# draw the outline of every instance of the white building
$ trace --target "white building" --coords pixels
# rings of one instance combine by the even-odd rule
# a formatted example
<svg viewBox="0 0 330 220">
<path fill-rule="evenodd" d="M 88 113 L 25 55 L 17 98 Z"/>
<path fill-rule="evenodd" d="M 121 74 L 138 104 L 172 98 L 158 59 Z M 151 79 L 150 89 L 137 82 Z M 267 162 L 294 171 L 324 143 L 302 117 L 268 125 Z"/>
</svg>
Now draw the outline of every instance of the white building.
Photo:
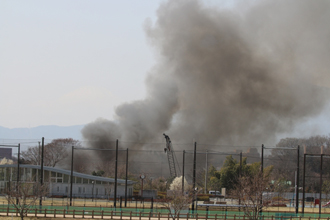
<svg viewBox="0 0 330 220">
<path fill-rule="evenodd" d="M 115 179 L 84 174 L 76 172 L 73 173 L 72 197 L 89 198 L 114 198 L 114 189 Z M 43 174 L 44 184 L 48 184 L 49 188 L 49 197 L 70 197 L 70 189 L 71 183 L 70 179 L 71 175 L 71 171 L 57 168 L 43 166 Z M 6 164 L 4 165 L 0 165 L 0 193 L 4 194 L 7 186 L 11 182 L 17 182 L 17 164 Z M 32 165 L 20 164 L 20 175 L 19 182 L 33 182 L 40 181 L 41 166 L 37 165 Z M 125 184 L 126 180 L 121 179 L 117 179 L 117 198 L 125 195 Z M 127 180 L 127 197 L 131 197 L 133 194 L 133 187 L 134 181 Z"/>
</svg>

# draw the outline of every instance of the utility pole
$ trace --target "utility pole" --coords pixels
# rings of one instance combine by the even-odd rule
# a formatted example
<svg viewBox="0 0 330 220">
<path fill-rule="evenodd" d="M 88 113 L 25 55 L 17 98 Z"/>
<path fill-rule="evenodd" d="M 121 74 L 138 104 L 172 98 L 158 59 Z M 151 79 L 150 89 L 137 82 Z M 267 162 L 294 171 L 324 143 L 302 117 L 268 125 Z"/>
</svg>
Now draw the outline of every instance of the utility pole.
<svg viewBox="0 0 330 220">
<path fill-rule="evenodd" d="M 73 175 L 73 163 L 74 159 L 73 161 L 74 157 L 74 146 L 72 146 L 72 150 L 71 165 L 71 169 L 70 184 L 70 206 L 72 206 L 72 196 L 73 182 L 73 178 L 74 180 Z"/>
<path fill-rule="evenodd" d="M 40 170 L 40 185 L 42 188 L 43 182 L 43 169 L 44 159 L 43 161 L 44 155 L 44 137 L 42 137 L 42 143 L 41 156 L 40 167 L 41 165 Z M 42 195 L 41 195 L 39 201 L 39 205 L 41 209 L 42 206 Z M 40 141 L 39 143 L 39 155 L 40 153 Z"/>
<path fill-rule="evenodd" d="M 116 208 L 117 191 L 117 177 L 118 161 L 118 138 L 116 141 L 116 151 L 115 166 L 115 179 L 114 194 L 114 207 Z"/>
<path fill-rule="evenodd" d="M 299 152 L 300 154 L 299 149 L 300 148 L 298 144 L 297 151 L 297 166 L 296 170 L 297 168 L 296 177 L 296 200 L 295 213 L 298 214 L 299 210 Z"/>
<path fill-rule="evenodd" d="M 205 172 L 205 182 L 204 193 L 207 194 L 207 184 L 208 170 L 208 152 L 206 149 L 206 157 Z"/>
<path fill-rule="evenodd" d="M 127 147 L 126 154 L 126 173 L 125 177 L 126 175 L 125 184 L 125 207 L 127 207 L 127 188 L 128 174 L 128 149 Z"/>
<path fill-rule="evenodd" d="M 262 143 L 261 154 L 261 176 L 262 174 L 261 178 L 263 179 L 263 174 L 264 158 L 264 146 Z M 260 200 L 260 208 L 259 215 L 262 216 L 262 208 L 263 202 L 262 193 L 261 191 Z"/>
<path fill-rule="evenodd" d="M 185 150 L 183 150 L 183 161 L 182 176 L 182 193 L 184 196 L 184 184 L 185 172 L 184 174 L 185 166 Z"/>
<path fill-rule="evenodd" d="M 18 152 L 17 167 L 17 184 L 16 189 L 18 193 L 19 191 L 19 183 L 20 167 L 20 144 L 18 144 Z M 20 204 L 19 203 L 19 199 L 17 196 L 16 201 L 16 205 Z"/>
<path fill-rule="evenodd" d="M 196 181 L 196 148 L 197 144 L 195 141 L 194 146 L 194 154 L 193 169 L 193 190 L 196 192 L 194 193 L 198 193 L 195 191 Z M 192 212 L 194 213 L 195 208 L 194 206 L 194 202 L 193 200 L 192 207 Z"/>
</svg>

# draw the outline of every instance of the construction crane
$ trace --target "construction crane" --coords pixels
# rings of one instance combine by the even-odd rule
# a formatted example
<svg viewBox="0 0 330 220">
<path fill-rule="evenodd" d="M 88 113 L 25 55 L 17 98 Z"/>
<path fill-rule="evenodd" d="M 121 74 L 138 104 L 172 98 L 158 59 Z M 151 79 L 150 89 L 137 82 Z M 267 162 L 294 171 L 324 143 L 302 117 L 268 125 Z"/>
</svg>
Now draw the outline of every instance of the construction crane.
<svg viewBox="0 0 330 220">
<path fill-rule="evenodd" d="M 177 177 L 178 175 L 176 168 L 176 166 L 175 162 L 177 162 L 178 164 L 176 157 L 175 158 L 175 153 L 170 139 L 168 135 L 164 134 L 163 134 L 166 140 L 166 148 L 164 148 L 165 153 L 167 153 L 168 161 L 169 165 L 170 175 L 172 177 Z"/>
</svg>

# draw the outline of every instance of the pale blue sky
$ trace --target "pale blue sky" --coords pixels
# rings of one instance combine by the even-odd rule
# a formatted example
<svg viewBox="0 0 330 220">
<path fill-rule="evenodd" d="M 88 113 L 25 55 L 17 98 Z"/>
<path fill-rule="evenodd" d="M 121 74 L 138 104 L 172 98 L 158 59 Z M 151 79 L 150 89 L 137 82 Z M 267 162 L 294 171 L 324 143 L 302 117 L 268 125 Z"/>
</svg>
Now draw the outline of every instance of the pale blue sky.
<svg viewBox="0 0 330 220">
<path fill-rule="evenodd" d="M 147 74 L 156 63 L 156 52 L 148 43 L 143 28 L 144 22 L 149 18 L 153 23 L 157 19 L 156 12 L 162 0 L 142 1 L 125 0 L 117 1 L 54 0 L 48 1 L 38 0 L 24 1 L 0 0 L 0 126 L 11 128 L 24 127 L 35 127 L 41 125 L 55 125 L 64 126 L 86 124 L 100 117 L 112 119 L 114 107 L 123 103 L 145 98 L 145 88 L 144 81 Z M 308 135 L 311 131 L 328 133 L 326 129 L 330 123 L 327 108 L 322 115 L 308 122 L 308 129 L 302 125 L 296 131 L 300 134 L 306 132 Z M 204 4 L 214 7 L 230 7 L 233 3 L 229 0 L 224 1 L 204 0 Z"/>
<path fill-rule="evenodd" d="M 99 117 L 111 118 L 113 113 L 113 107 L 123 102 L 143 98 L 145 93 L 144 82 L 145 75 L 154 63 L 152 48 L 148 44 L 143 29 L 143 24 L 146 18 L 155 19 L 156 11 L 160 1 L 146 1 L 142 3 L 137 1 L 0 1 L 0 92 L 1 112 L 0 116 L 1 126 L 10 127 L 32 127 L 40 125 L 67 125 L 84 124 L 94 120 Z"/>
<path fill-rule="evenodd" d="M 61 0 L 45 1 L 40 0 L 24 1 L 1 0 L 0 6 L 0 126 L 12 128 L 19 127 L 33 127 L 41 125 L 57 125 L 64 126 L 90 123 L 99 117 L 112 119 L 114 107 L 122 103 L 144 98 L 145 94 L 144 80 L 147 73 L 155 64 L 155 51 L 148 43 L 143 28 L 146 19 L 156 20 L 156 12 L 162 0 L 142 1 L 125 0 L 121 1 L 107 1 L 103 0 L 93 1 L 76 0 L 68 1 Z M 222 7 L 230 5 L 232 1 L 223 1 L 216 3 L 216 1 L 204 0 L 204 4 L 216 6 L 218 3 Z"/>
</svg>

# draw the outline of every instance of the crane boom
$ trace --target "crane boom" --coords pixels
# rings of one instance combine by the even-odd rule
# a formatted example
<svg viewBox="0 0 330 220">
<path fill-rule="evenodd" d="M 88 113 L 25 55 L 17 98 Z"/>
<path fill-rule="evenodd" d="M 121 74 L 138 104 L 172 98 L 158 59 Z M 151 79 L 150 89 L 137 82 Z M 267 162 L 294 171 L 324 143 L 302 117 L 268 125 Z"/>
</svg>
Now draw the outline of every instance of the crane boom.
<svg viewBox="0 0 330 220">
<path fill-rule="evenodd" d="M 164 148 L 164 150 L 167 154 L 169 166 L 170 174 L 171 177 L 177 177 L 177 174 L 175 164 L 175 157 L 174 152 L 171 141 L 168 135 L 164 134 L 163 134 L 166 140 L 166 148 Z"/>
</svg>

